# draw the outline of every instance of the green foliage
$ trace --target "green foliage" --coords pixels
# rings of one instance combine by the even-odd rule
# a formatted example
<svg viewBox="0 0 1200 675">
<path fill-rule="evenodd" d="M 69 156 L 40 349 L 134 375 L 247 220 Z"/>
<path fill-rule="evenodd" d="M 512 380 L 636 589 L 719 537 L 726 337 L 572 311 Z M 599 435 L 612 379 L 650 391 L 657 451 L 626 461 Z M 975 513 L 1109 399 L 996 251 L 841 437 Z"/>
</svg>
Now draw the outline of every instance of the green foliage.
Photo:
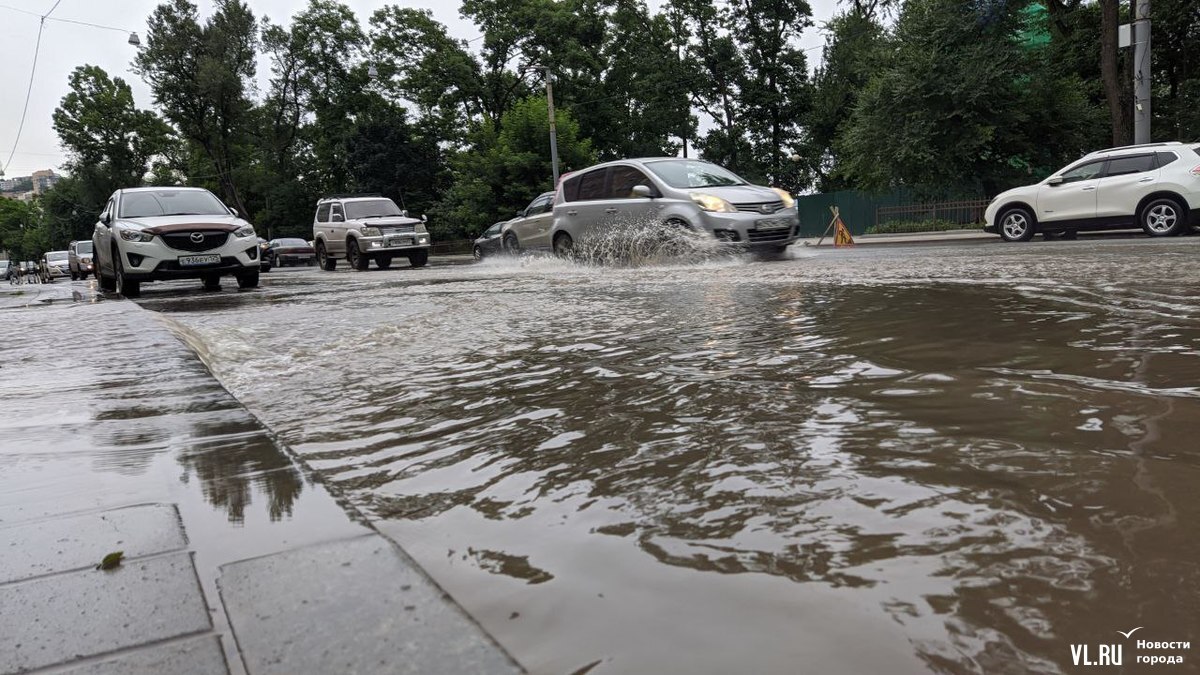
<svg viewBox="0 0 1200 675">
<path fill-rule="evenodd" d="M 27 202 L 0 197 L 0 249 L 7 250 L 11 260 L 35 260 L 49 248 L 48 236 L 41 224 L 41 215 L 35 205 Z"/>
<path fill-rule="evenodd" d="M 499 133 L 481 127 L 472 139 L 473 148 L 450 159 L 454 181 L 446 196 L 436 208 L 431 228 L 436 236 L 455 238 L 476 234 L 497 221 L 512 218 L 514 212 L 542 192 L 553 189 L 551 164 L 549 154 L 549 122 L 545 97 L 533 96 L 519 102 L 501 118 Z M 578 123 L 568 111 L 557 109 L 555 117 L 561 172 L 584 168 L 596 160 L 590 141 L 581 137 Z"/>
<path fill-rule="evenodd" d="M 956 221 L 936 219 L 917 221 L 896 221 L 870 226 L 865 230 L 865 234 L 887 234 L 910 233 L 937 232 L 971 229 L 980 229 L 982 225 L 965 225 Z"/>
<path fill-rule="evenodd" d="M 908 184 L 922 194 L 995 194 L 1005 188 L 1040 177 L 1041 173 L 1079 155 L 1085 146 L 1086 128 L 1097 121 L 1098 113 L 1082 93 L 1079 80 L 1063 72 L 1045 50 L 1029 50 L 1015 44 L 1020 18 L 1012 9 L 985 17 L 958 0 L 908 0 L 897 23 L 892 48 L 860 96 L 849 123 L 833 145 L 847 177 L 854 185 L 877 189 Z"/>
</svg>

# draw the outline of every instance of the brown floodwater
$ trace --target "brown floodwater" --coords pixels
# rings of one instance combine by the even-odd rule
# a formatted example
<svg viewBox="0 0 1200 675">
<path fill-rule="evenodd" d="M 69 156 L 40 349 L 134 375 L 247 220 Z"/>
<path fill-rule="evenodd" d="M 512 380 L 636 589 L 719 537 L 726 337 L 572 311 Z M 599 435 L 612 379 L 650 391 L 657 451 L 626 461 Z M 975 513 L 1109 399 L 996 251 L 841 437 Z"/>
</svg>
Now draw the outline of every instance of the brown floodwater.
<svg viewBox="0 0 1200 675">
<path fill-rule="evenodd" d="M 1135 640 L 1200 640 L 1200 240 L 1189 238 L 808 250 L 776 263 L 724 258 L 695 264 L 600 266 L 537 259 L 363 273 L 290 270 L 269 273 L 260 292 L 202 294 L 190 288 L 147 286 L 141 305 L 160 312 L 222 382 L 334 489 L 407 550 L 523 664 L 535 673 L 766 672 L 863 673 L 1073 672 L 1072 645 L 1125 644 L 1125 672 L 1138 672 L 1138 652 Z M 1115 633 L 1145 627 L 1129 641 Z"/>
</svg>

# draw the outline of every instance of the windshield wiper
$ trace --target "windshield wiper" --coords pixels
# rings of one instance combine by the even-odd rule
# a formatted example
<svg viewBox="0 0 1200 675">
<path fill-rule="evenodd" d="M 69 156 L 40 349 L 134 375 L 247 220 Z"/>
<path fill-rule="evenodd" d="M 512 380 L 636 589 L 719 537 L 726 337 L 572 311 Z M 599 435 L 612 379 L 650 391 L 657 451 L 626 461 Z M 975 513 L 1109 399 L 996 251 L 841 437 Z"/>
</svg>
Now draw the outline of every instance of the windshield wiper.
<svg viewBox="0 0 1200 675">
<path fill-rule="evenodd" d="M 358 219 L 360 220 L 365 219 L 376 218 L 393 217 L 401 214 L 378 214 L 374 215 L 363 216 Z"/>
<path fill-rule="evenodd" d="M 177 212 L 175 213 L 164 213 L 159 217 L 174 216 L 201 215 L 207 215 L 193 212 Z M 218 214 L 210 214 L 213 215 L 220 215 Z M 142 216 L 145 217 L 150 217 L 148 216 Z"/>
</svg>

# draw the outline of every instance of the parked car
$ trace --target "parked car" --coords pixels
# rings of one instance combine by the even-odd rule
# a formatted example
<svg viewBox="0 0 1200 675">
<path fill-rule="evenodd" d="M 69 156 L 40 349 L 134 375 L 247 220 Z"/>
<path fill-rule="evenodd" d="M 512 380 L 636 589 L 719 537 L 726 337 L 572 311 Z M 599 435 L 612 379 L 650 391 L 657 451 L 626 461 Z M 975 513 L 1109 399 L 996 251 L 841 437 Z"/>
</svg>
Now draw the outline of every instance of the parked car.
<svg viewBox="0 0 1200 675">
<path fill-rule="evenodd" d="M 296 265 L 315 265 L 315 249 L 304 240 L 300 238 L 281 238 L 270 240 L 265 256 L 272 266 L 282 267 Z"/>
<path fill-rule="evenodd" d="M 0 280 L 9 281 L 15 276 L 15 269 L 10 260 L 0 260 Z"/>
<path fill-rule="evenodd" d="M 1037 183 L 1007 191 L 994 198 L 985 211 L 985 231 L 999 234 L 1005 241 L 1027 241 L 1039 232 L 1049 236 L 1071 235 L 1079 231 L 1132 228 L 1140 227 L 1148 236 L 1157 237 L 1179 234 L 1200 223 L 1200 147 L 1171 142 L 1118 147 L 1093 152 Z"/>
<path fill-rule="evenodd" d="M 554 197 L 551 224 L 508 230 L 515 240 L 506 239 L 506 248 L 551 250 L 560 255 L 569 255 L 576 242 L 610 223 L 643 219 L 670 227 L 678 227 L 707 233 L 722 242 L 757 253 L 782 253 L 799 235 L 799 221 L 793 197 L 781 189 L 754 185 L 722 167 L 706 161 L 682 158 L 647 158 L 615 161 L 597 165 L 563 178 Z"/>
<path fill-rule="evenodd" d="M 313 224 L 316 257 L 319 265 L 326 271 L 333 271 L 339 259 L 344 258 L 355 270 L 366 270 L 373 259 L 379 269 L 388 269 L 396 256 L 406 256 L 413 267 L 421 267 L 427 263 L 431 236 L 426 229 L 424 216 L 419 219 L 410 217 L 390 199 L 376 195 L 330 196 L 319 200 Z"/>
<path fill-rule="evenodd" d="M 516 217 L 502 225 L 502 246 L 504 250 L 514 253 L 523 248 L 539 248 L 538 243 L 546 239 L 554 221 L 553 207 L 555 191 L 543 193 L 534 198 L 526 208 L 516 212 Z"/>
<path fill-rule="evenodd" d="M 44 255 L 40 263 L 40 270 L 42 275 L 43 281 L 49 281 L 61 277 L 67 276 L 69 272 L 68 250 L 48 252 Z"/>
<path fill-rule="evenodd" d="M 143 282 L 171 279 L 202 279 L 206 288 L 219 288 L 221 276 L 234 275 L 240 288 L 256 287 L 259 282 L 259 251 L 254 228 L 207 190 L 200 188 L 148 187 L 120 189 L 109 199 L 94 230 L 93 239 L 97 275 L 104 290 L 114 290 L 127 297 L 137 297 Z"/>
<path fill-rule="evenodd" d="M 89 240 L 70 242 L 68 249 L 68 268 L 72 280 L 80 280 L 85 279 L 94 272 L 93 257 L 93 243 Z"/>
</svg>

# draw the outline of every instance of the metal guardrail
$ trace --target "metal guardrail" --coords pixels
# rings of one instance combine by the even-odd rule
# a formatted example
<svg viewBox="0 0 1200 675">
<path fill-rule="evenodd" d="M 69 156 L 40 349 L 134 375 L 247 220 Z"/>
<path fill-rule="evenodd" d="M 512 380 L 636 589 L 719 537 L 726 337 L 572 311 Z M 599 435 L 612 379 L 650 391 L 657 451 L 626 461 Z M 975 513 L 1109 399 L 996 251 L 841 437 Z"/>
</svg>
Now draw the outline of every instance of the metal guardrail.
<svg viewBox="0 0 1200 675">
<path fill-rule="evenodd" d="M 909 222 L 914 223 L 939 220 L 962 225 L 975 225 L 983 223 L 984 211 L 991 200 L 981 199 L 980 200 L 954 201 L 883 207 L 876 208 L 875 226 Z"/>
</svg>

